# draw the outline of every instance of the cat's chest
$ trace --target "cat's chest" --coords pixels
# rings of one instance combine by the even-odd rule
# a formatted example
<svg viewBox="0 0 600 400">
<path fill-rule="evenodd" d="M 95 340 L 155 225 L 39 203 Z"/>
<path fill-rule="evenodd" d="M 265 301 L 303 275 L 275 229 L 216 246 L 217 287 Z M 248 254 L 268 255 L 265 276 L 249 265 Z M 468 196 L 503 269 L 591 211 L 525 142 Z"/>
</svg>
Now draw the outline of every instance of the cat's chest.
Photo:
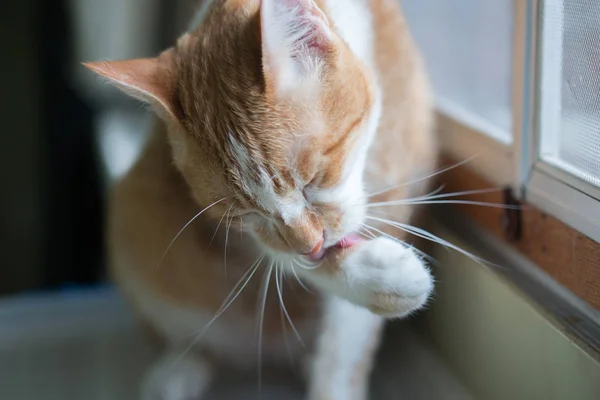
<svg viewBox="0 0 600 400">
<path fill-rule="evenodd" d="M 121 274 L 122 286 L 127 294 L 136 299 L 137 307 L 144 319 L 152 323 L 158 333 L 172 345 L 184 348 L 197 348 L 208 350 L 215 356 L 243 368 L 251 368 L 255 366 L 260 352 L 262 361 L 268 364 L 280 364 L 287 361 L 290 355 L 301 358 L 312 348 L 318 323 L 318 308 L 320 301 L 318 297 L 311 293 L 298 293 L 298 287 L 281 286 L 282 296 L 272 284 L 261 306 L 254 287 L 245 287 L 232 301 L 228 301 L 227 291 L 222 292 L 223 305 L 227 305 L 228 311 L 223 313 L 206 308 L 201 304 L 184 306 L 176 304 L 162 297 L 145 286 L 139 277 Z M 291 329 L 290 319 L 295 326 Z M 285 313 L 281 304 L 285 305 Z"/>
</svg>

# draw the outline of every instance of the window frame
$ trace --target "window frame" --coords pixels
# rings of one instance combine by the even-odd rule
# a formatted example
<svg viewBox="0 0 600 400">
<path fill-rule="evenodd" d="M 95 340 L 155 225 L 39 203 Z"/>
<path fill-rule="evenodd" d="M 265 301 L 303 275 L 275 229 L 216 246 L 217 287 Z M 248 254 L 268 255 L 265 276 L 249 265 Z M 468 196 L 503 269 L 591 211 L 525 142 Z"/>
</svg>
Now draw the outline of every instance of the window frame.
<svg viewBox="0 0 600 400">
<path fill-rule="evenodd" d="M 523 84 L 521 105 L 515 95 L 514 111 L 521 107 L 520 121 L 515 119 L 515 131 L 515 143 L 521 144 L 516 186 L 522 188 L 521 194 L 529 203 L 553 215 L 568 225 L 600 243 L 600 189 L 574 175 L 543 160 L 540 155 L 541 149 L 541 136 L 548 126 L 557 126 L 554 121 L 548 123 L 547 119 L 554 113 L 558 116 L 556 108 L 560 108 L 560 94 L 562 79 L 559 68 L 553 68 L 549 60 L 562 56 L 562 47 L 552 50 L 558 54 L 549 55 L 545 44 L 552 40 L 553 31 L 544 25 L 543 14 L 545 6 L 550 2 L 559 2 L 564 0 L 529 0 L 517 2 L 516 15 L 523 22 L 519 24 L 521 31 L 519 36 L 523 43 L 522 62 L 515 62 L 515 75 L 520 74 Z M 551 98 L 542 96 L 542 88 L 551 94 Z M 518 91 L 516 80 L 514 91 Z M 597 210 L 596 214 L 590 210 Z"/>
<path fill-rule="evenodd" d="M 494 139 L 495 135 L 485 131 L 485 125 L 471 123 L 461 115 L 457 116 L 445 108 L 438 111 L 441 149 L 455 160 L 465 160 L 475 156 L 468 164 L 491 183 L 500 186 L 511 186 L 519 199 L 557 218 L 572 228 L 600 243 L 600 189 L 587 182 L 543 160 L 540 156 L 540 141 L 542 129 L 552 124 L 542 120 L 543 107 L 556 107 L 556 101 L 549 105 L 547 97 L 543 103 L 540 88 L 560 93 L 561 78 L 555 71 L 553 77 L 543 76 L 544 42 L 549 31 L 542 29 L 542 14 L 545 1 L 564 1 L 560 0 L 525 0 L 513 2 L 514 8 L 512 99 L 512 142 L 507 144 Z"/>
</svg>

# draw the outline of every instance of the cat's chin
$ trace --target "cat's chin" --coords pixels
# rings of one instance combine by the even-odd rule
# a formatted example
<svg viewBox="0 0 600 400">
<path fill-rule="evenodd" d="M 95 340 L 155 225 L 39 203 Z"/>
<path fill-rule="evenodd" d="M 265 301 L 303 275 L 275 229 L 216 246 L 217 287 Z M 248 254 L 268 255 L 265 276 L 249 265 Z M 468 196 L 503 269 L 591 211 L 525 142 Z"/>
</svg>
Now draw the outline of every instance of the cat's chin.
<svg viewBox="0 0 600 400">
<path fill-rule="evenodd" d="M 354 233 L 350 233 L 352 234 L 347 235 L 331 247 L 321 249 L 317 252 L 310 254 L 309 257 L 312 261 L 319 261 L 326 257 L 330 253 L 337 250 L 341 250 L 349 248 L 357 244 L 364 239 L 359 235 Z"/>
</svg>

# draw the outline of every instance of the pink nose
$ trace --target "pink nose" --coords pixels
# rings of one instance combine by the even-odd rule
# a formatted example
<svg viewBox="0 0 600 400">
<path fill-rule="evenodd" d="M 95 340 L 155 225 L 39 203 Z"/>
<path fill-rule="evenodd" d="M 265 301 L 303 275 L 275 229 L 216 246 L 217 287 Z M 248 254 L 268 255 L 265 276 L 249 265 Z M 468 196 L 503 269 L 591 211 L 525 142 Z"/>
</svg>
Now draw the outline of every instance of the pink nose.
<svg viewBox="0 0 600 400">
<path fill-rule="evenodd" d="M 313 255 L 320 252 L 324 243 L 324 238 L 321 238 L 319 242 L 316 245 L 308 254 L 309 255 Z"/>
<path fill-rule="evenodd" d="M 317 244 L 310 252 L 306 254 L 310 259 L 315 260 L 319 260 L 323 257 L 325 253 L 325 249 L 323 247 L 324 242 L 324 238 L 321 238 L 319 242 Z"/>
</svg>

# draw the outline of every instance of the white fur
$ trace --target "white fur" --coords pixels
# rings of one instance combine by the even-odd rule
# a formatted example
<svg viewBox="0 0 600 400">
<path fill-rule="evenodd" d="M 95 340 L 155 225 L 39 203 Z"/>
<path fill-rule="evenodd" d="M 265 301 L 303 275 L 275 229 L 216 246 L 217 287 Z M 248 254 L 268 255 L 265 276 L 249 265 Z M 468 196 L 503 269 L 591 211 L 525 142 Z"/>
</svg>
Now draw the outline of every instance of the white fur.
<svg viewBox="0 0 600 400">
<path fill-rule="evenodd" d="M 263 55 L 267 68 L 274 74 L 276 90 L 279 96 L 284 96 L 302 86 L 311 86 L 308 82 L 318 83 L 321 61 L 319 54 L 309 50 L 308 42 L 316 38 L 327 41 L 331 39 L 332 33 L 323 14 L 312 0 L 281 1 L 277 0 L 261 0 L 261 19 Z"/>
<path fill-rule="evenodd" d="M 168 353 L 148 371 L 142 384 L 141 395 L 141 400 L 186 400 L 199 399 L 208 389 L 213 377 L 213 372 L 209 364 L 202 359 L 195 355 L 188 354 L 180 358 L 182 349 Z"/>
<path fill-rule="evenodd" d="M 364 126 L 359 127 L 359 139 L 346 160 L 343 169 L 342 178 L 338 184 L 328 190 L 315 190 L 310 192 L 313 201 L 336 204 L 342 212 L 343 216 L 341 230 L 341 234 L 326 228 L 326 247 L 332 246 L 346 235 L 359 230 L 366 216 L 365 204 L 367 195 L 364 190 L 363 178 L 368 150 L 376 133 L 381 113 L 381 96 L 377 92 L 369 119 Z"/>
<path fill-rule="evenodd" d="M 410 247 L 405 246 L 391 239 L 381 237 L 376 239 L 360 243 L 350 250 L 341 267 L 341 271 L 333 275 L 324 274 L 317 271 L 297 270 L 304 277 L 328 293 L 332 293 L 379 313 L 387 317 L 402 317 L 422 307 L 428 299 L 433 289 L 433 279 L 426 266 Z M 382 303 L 383 298 L 386 302 Z"/>
<path fill-rule="evenodd" d="M 367 154 L 377 130 L 382 110 L 381 92 L 376 88 L 375 100 L 366 126 L 361 127 L 360 139 L 344 164 L 343 178 L 337 186 L 328 191 L 315 194 L 319 200 L 338 204 L 345 217 L 342 222 L 342 236 L 358 230 L 365 217 L 366 211 L 362 206 L 365 202 L 363 179 Z M 374 65 L 373 53 L 374 45 L 371 12 L 367 0 L 326 0 L 327 11 L 334 22 L 337 32 L 345 41 L 356 56 L 368 65 Z M 326 246 L 330 246 L 342 238 L 328 232 Z"/>
<path fill-rule="evenodd" d="M 360 139 L 345 162 L 341 181 L 334 187 L 327 190 L 306 190 L 309 196 L 308 203 L 300 192 L 291 194 L 286 198 L 277 195 L 272 185 L 271 177 L 264 170 L 259 169 L 259 183 L 248 178 L 244 184 L 244 189 L 267 211 L 282 218 L 285 224 L 289 224 L 296 219 L 300 218 L 310 201 L 322 202 L 337 205 L 344 215 L 340 230 L 333 231 L 330 227 L 325 227 L 326 246 L 332 246 L 344 236 L 359 229 L 365 217 L 363 179 L 367 153 L 376 132 L 381 112 L 381 96 L 378 89 L 368 122 L 357 129 L 361 131 L 356 133 Z M 263 49 L 266 53 L 271 67 L 275 69 L 279 75 L 278 82 L 283 85 L 280 90 L 286 91 L 299 86 L 300 82 L 306 83 L 307 75 L 314 76 L 318 75 L 317 61 L 301 61 L 298 66 L 298 58 L 317 58 L 319 56 L 305 52 L 301 42 L 312 34 L 333 35 L 315 3 L 311 0 L 280 1 L 274 0 L 261 0 L 261 12 L 263 36 Z M 373 65 L 373 30 L 369 7 L 366 0 L 326 0 L 326 8 L 333 21 L 335 30 L 348 45 L 358 58 L 368 65 Z M 230 146 L 238 161 L 245 170 L 256 169 L 246 148 L 236 140 L 234 135 L 230 134 Z M 319 124 L 318 116 L 312 123 Z"/>
<path fill-rule="evenodd" d="M 231 132 L 228 137 L 230 150 L 245 175 L 242 182 L 244 191 L 250 196 L 265 210 L 273 214 L 280 215 L 284 222 L 288 223 L 300 217 L 306 205 L 301 196 L 297 194 L 296 198 L 285 198 L 276 194 L 272 184 L 271 178 L 265 169 L 253 162 L 247 148 L 240 143 Z M 258 181 L 249 175 L 246 171 L 256 171 L 258 175 Z"/>
<path fill-rule="evenodd" d="M 365 217 L 363 179 L 367 153 L 377 129 L 381 113 L 381 96 L 378 89 L 368 122 L 356 133 L 360 138 L 345 162 L 342 178 L 336 186 L 327 190 L 307 190 L 309 200 L 337 205 L 343 213 L 341 232 L 325 227 L 326 246 L 332 246 L 344 236 L 359 229 Z M 297 7 L 290 7 L 291 2 L 271 0 L 263 0 L 263 42 L 275 63 L 281 63 L 277 68 L 285 70 L 281 78 L 281 82 L 290 82 L 291 86 L 297 87 L 299 79 L 304 79 L 302 74 L 297 75 L 297 67 L 292 59 L 293 53 L 302 50 L 296 44 L 307 33 L 302 29 L 312 28 L 329 35 L 329 28 L 321 21 L 310 13 L 311 8 L 318 8 L 312 0 L 297 0 Z M 373 65 L 373 30 L 369 7 L 366 0 L 326 0 L 327 10 L 333 21 L 336 32 L 344 39 L 356 56 L 368 65 Z M 264 185 L 269 186 L 255 189 L 256 198 L 263 204 L 276 210 L 288 224 L 295 218 L 299 218 L 307 204 L 299 192 L 286 199 L 278 197 L 270 186 L 270 180 L 265 180 Z M 300 18 L 308 18 L 307 26 L 298 26 Z M 303 72 L 319 74 L 317 70 Z M 299 54 L 305 58 L 311 54 Z"/>
<path fill-rule="evenodd" d="M 339 400 L 362 399 L 367 391 L 368 378 L 361 383 L 356 382 L 355 372 L 362 362 L 370 362 L 372 355 L 370 351 L 377 341 L 382 318 L 341 299 L 329 298 L 325 305 L 322 327 L 322 332 L 318 346 L 318 351 L 328 356 L 315 358 L 312 368 L 309 390 L 309 400 L 315 400 L 326 399 Z"/>
<path fill-rule="evenodd" d="M 373 65 L 373 31 L 371 13 L 367 0 L 325 0 L 328 13 L 334 22 L 337 32 L 345 41 L 356 56 L 368 65 Z"/>
<path fill-rule="evenodd" d="M 367 122 L 357 134 L 360 138 L 345 163 L 341 181 L 334 187 L 327 190 L 308 190 L 310 200 L 338 205 L 344 216 L 341 227 L 342 233 L 334 232 L 326 227 L 326 238 L 325 247 L 332 246 L 344 236 L 359 229 L 365 217 L 365 208 L 361 206 L 365 201 L 365 195 L 363 187 L 363 176 L 367 154 L 376 132 L 381 114 L 381 94 L 377 91 L 374 104 Z M 373 31 L 371 14 L 367 0 L 326 0 L 327 11 L 334 23 L 335 30 L 348 45 L 355 55 L 368 65 L 373 65 Z"/>
</svg>

